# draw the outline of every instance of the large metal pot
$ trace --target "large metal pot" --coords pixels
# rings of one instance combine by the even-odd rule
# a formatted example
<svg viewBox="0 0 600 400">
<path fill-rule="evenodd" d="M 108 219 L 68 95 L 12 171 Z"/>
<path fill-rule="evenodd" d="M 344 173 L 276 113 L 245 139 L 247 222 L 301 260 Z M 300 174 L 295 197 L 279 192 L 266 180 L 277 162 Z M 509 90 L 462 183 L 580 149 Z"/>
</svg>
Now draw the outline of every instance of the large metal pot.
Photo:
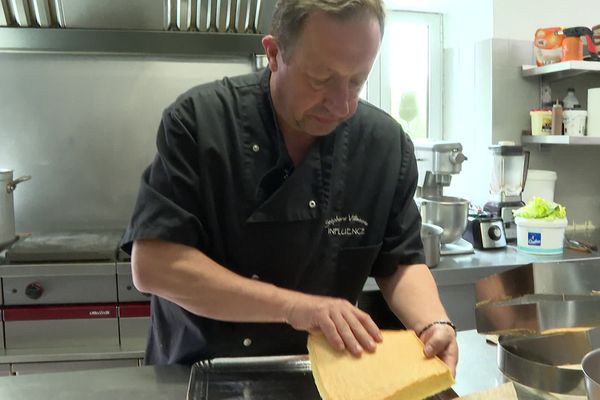
<svg viewBox="0 0 600 400">
<path fill-rule="evenodd" d="M 585 377 L 586 390 L 588 399 L 593 400 L 600 400 L 600 347 L 586 354 L 582 361 L 582 367 Z"/>
<path fill-rule="evenodd" d="M 431 268 L 437 266 L 440 260 L 441 237 L 443 233 L 444 229 L 436 225 L 426 223 L 422 223 L 421 230 L 420 232 L 424 250 L 426 265 Z"/>
<path fill-rule="evenodd" d="M 439 226 L 443 228 L 443 233 L 441 239 L 442 244 L 452 243 L 460 238 L 467 227 L 467 223 L 469 204 L 468 200 L 456 197 L 444 196 L 428 197 L 420 198 L 420 210 L 423 222 Z"/>
<path fill-rule="evenodd" d="M 31 176 L 23 176 L 13 181 L 13 170 L 0 169 L 0 249 L 11 243 L 16 239 L 14 207 L 13 198 L 13 193 L 19 183 L 21 183 L 31 179 Z"/>
</svg>

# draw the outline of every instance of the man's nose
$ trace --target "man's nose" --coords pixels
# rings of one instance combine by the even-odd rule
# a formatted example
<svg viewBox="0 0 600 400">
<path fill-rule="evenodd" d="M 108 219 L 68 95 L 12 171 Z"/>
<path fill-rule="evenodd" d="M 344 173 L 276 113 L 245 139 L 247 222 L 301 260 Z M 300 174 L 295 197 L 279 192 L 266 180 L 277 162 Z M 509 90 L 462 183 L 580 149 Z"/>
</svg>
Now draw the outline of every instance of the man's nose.
<svg viewBox="0 0 600 400">
<path fill-rule="evenodd" d="M 350 91 L 346 82 L 337 82 L 334 84 L 330 85 L 326 94 L 325 105 L 329 112 L 337 118 L 344 118 L 350 113 Z"/>
</svg>

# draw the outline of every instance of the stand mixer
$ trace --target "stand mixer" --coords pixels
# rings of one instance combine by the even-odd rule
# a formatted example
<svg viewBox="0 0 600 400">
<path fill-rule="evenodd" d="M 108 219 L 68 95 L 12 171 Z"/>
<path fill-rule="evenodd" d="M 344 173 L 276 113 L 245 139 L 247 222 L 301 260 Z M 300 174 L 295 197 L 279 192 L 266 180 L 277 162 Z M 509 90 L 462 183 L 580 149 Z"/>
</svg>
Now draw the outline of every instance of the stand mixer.
<svg viewBox="0 0 600 400">
<path fill-rule="evenodd" d="M 526 181 L 529 162 L 529 152 L 512 142 L 498 142 L 498 144 L 489 147 L 492 153 L 493 164 L 490 185 L 490 201 L 484 205 L 484 210 L 490 212 L 493 216 L 501 218 L 503 222 L 507 241 L 515 241 L 517 237 L 517 231 L 512 211 L 524 206 L 521 195 Z"/>
<path fill-rule="evenodd" d="M 452 176 L 461 172 L 462 164 L 467 158 L 462 152 L 462 146 L 459 142 L 441 141 L 414 141 L 419 176 L 416 197 L 416 201 L 419 207 L 423 222 L 439 226 L 444 229 L 441 239 L 441 247 L 440 254 L 445 255 L 473 253 L 473 245 L 461 237 L 466 228 L 469 205 L 469 200 L 456 197 L 443 196 L 444 187 L 450 186 Z"/>
</svg>

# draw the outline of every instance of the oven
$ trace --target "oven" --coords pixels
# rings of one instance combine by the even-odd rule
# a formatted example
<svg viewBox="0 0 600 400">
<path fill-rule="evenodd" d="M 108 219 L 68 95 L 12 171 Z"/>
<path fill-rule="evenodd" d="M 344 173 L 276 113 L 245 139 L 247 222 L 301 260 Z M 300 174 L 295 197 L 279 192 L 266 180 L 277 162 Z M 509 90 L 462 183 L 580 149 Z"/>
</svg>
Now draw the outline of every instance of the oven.
<svg viewBox="0 0 600 400">
<path fill-rule="evenodd" d="M 138 292 L 132 284 L 130 262 L 126 256 L 117 250 L 122 234 L 121 230 L 102 230 L 104 231 L 35 233 L 22 238 L 6 251 L 3 264 L 0 268 L 3 295 L 2 316 L 4 337 L 3 342 L 6 349 L 86 348 L 86 352 L 116 351 L 124 344 L 128 349 L 143 350 L 149 325 L 149 297 Z"/>
</svg>

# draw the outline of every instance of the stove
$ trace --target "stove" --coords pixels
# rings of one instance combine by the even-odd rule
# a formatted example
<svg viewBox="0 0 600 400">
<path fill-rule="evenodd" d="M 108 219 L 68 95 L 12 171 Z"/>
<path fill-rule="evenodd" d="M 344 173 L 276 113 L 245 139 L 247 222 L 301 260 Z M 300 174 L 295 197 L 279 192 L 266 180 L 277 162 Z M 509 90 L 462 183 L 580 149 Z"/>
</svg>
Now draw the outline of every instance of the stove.
<svg viewBox="0 0 600 400">
<path fill-rule="evenodd" d="M 2 281 L 3 303 L 4 343 L 6 348 L 38 348 L 76 346 L 118 346 L 135 343 L 143 346 L 147 333 L 149 318 L 149 297 L 137 291 L 133 285 L 129 257 L 118 249 L 123 230 L 96 230 L 90 231 L 38 232 L 21 238 L 5 251 L 0 270 Z"/>
</svg>

